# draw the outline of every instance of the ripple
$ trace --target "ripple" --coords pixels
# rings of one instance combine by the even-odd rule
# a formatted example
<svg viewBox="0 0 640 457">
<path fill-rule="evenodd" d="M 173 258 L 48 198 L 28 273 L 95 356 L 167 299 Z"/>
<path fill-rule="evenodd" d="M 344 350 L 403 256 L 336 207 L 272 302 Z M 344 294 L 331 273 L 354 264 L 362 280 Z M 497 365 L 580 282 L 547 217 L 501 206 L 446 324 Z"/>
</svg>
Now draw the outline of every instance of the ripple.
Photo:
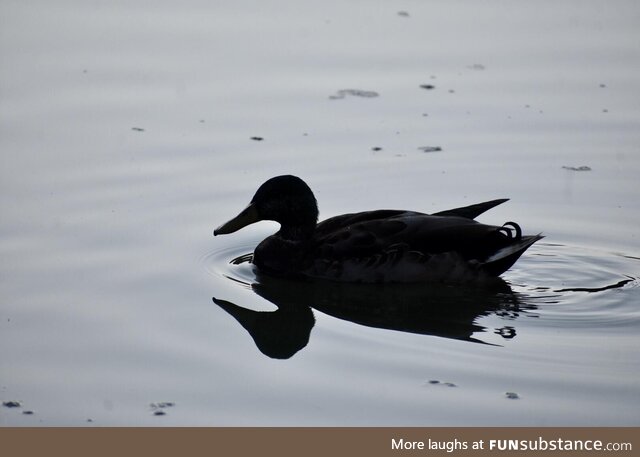
<svg viewBox="0 0 640 457">
<path fill-rule="evenodd" d="M 209 275 L 226 278 L 241 284 L 250 284 L 255 281 L 256 277 L 254 272 L 254 268 L 251 262 L 252 256 L 252 252 L 255 246 L 256 242 L 248 242 L 243 244 L 214 249 L 203 254 L 199 259 L 199 263 Z"/>
<path fill-rule="evenodd" d="M 638 287 L 638 273 L 640 273 L 640 259 L 632 256 L 576 246 L 547 243 L 543 242 L 533 246 L 514 268 L 516 281 L 525 284 L 528 290 L 548 290 L 556 292 L 600 292 L 616 288 Z"/>
<path fill-rule="evenodd" d="M 585 247 L 545 243 L 540 243 L 531 249 L 505 277 L 514 288 L 527 295 L 536 305 L 541 318 L 547 323 L 554 325 L 569 326 L 584 326 L 598 328 L 627 326 L 640 324 L 639 287 L 640 260 L 632 256 L 602 251 Z"/>
</svg>

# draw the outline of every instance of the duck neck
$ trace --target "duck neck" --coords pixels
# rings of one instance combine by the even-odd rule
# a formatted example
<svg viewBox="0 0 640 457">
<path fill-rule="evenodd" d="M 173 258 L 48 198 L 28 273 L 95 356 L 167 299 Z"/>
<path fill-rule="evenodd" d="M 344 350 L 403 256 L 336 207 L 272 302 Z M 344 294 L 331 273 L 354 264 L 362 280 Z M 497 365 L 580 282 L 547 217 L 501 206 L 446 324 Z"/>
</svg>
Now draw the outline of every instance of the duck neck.
<svg viewBox="0 0 640 457">
<path fill-rule="evenodd" d="M 293 241 L 304 241 L 308 240 L 312 238 L 315 230 L 315 221 L 311 224 L 300 225 L 298 224 L 294 225 L 281 223 L 281 227 L 278 233 L 278 236 L 286 240 Z"/>
</svg>

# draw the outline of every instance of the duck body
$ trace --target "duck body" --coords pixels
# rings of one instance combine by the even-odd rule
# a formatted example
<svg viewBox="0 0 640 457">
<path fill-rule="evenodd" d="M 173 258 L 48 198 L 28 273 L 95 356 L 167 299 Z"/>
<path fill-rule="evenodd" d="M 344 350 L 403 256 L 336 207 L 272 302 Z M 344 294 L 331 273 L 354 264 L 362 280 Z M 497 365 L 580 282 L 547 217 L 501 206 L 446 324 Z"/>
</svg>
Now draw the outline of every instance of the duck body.
<svg viewBox="0 0 640 457">
<path fill-rule="evenodd" d="M 261 186 L 247 208 L 236 217 L 214 231 L 214 235 L 230 233 L 259 220 L 275 220 L 281 224 L 280 230 L 262 241 L 254 251 L 253 262 L 260 271 L 275 276 L 369 283 L 440 281 L 445 282 L 462 282 L 486 279 L 498 276 L 512 266 L 527 248 L 540 239 L 542 235 L 522 236 L 520 227 L 511 221 L 501 226 L 484 225 L 473 219 L 480 214 L 507 200 L 500 199 L 432 214 L 401 210 L 376 210 L 340 215 L 317 223 L 317 204 L 312 192 L 300 178 L 286 175 L 270 179 Z"/>
</svg>

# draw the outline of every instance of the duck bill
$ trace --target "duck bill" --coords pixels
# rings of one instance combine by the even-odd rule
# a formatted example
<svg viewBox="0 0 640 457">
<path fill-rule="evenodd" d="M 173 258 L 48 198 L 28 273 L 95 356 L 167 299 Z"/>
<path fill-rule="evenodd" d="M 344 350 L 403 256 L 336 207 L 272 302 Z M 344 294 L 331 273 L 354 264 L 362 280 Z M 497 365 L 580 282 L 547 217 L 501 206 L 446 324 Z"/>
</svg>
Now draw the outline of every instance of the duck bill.
<svg viewBox="0 0 640 457">
<path fill-rule="evenodd" d="M 246 226 L 259 221 L 260 219 L 254 203 L 250 203 L 239 215 L 218 227 L 214 231 L 214 236 L 219 235 L 232 233 Z"/>
</svg>

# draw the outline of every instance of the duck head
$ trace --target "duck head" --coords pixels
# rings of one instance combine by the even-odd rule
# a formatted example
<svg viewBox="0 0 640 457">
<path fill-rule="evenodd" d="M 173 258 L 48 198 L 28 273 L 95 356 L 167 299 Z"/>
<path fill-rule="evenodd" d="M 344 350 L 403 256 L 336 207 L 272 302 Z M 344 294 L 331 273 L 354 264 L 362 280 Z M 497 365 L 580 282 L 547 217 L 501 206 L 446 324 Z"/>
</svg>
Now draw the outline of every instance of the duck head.
<svg viewBox="0 0 640 457">
<path fill-rule="evenodd" d="M 281 229 L 277 234 L 283 238 L 295 240 L 307 238 L 312 235 L 316 225 L 318 216 L 317 202 L 309 186 L 298 177 L 290 175 L 284 175 L 269 179 L 259 187 L 248 206 L 234 218 L 223 224 L 214 230 L 214 236 L 232 233 L 250 224 L 263 220 L 275 221 L 281 224 Z"/>
</svg>

